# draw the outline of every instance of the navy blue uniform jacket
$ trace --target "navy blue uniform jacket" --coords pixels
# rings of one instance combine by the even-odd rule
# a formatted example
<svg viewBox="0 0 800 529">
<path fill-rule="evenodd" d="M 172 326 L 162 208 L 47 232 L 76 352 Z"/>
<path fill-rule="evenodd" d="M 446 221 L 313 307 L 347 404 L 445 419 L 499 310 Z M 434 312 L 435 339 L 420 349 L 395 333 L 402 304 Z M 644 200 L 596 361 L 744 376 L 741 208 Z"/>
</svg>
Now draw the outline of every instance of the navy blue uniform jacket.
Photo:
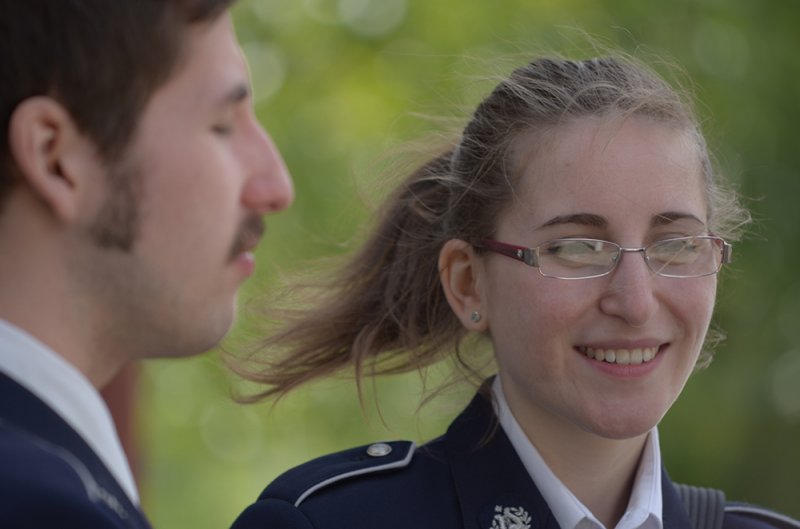
<svg viewBox="0 0 800 529">
<path fill-rule="evenodd" d="M 139 510 L 130 500 L 107 468 L 87 444 L 65 421 L 43 402 L 23 387 L 0 372 L 0 527 L 19 529 L 47 528 L 70 529 L 149 529 L 150 525 Z"/>
<path fill-rule="evenodd" d="M 419 448 L 406 441 L 379 443 L 322 457 L 286 472 L 266 488 L 255 503 L 248 507 L 233 524 L 233 529 L 559 529 L 558 524 L 503 431 L 496 423 L 491 403 L 481 395 L 477 395 L 466 409 L 452 423 L 445 435 Z M 724 529 L 767 529 L 773 527 L 770 513 L 749 506 L 729 505 L 724 516 Z M 666 473 L 662 473 L 664 529 L 689 529 L 691 525 L 687 512 Z M 796 523 L 786 517 L 787 524 Z"/>
</svg>

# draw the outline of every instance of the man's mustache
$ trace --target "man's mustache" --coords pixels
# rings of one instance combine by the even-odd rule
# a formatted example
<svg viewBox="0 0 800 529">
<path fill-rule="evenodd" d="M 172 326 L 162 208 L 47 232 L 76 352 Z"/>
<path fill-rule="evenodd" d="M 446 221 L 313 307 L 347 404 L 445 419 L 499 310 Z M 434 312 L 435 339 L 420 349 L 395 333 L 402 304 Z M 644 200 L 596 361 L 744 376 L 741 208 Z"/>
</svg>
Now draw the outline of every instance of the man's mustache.
<svg viewBox="0 0 800 529">
<path fill-rule="evenodd" d="M 253 250 L 257 245 L 265 230 L 265 226 L 262 217 L 255 215 L 245 218 L 238 231 L 233 244 L 231 254 L 231 259 L 235 258 L 240 254 L 244 252 Z"/>
</svg>

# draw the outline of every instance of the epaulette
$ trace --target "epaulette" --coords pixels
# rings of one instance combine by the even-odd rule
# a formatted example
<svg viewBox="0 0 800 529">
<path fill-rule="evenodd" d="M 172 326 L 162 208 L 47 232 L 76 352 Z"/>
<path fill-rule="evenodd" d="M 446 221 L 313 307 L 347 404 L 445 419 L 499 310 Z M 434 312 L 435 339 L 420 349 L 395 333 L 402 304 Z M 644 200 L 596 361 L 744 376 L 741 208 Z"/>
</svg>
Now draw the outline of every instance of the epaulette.
<svg viewBox="0 0 800 529">
<path fill-rule="evenodd" d="M 741 503 L 730 503 L 725 506 L 725 513 L 742 516 L 759 521 L 780 529 L 800 529 L 800 521 L 794 519 L 788 516 L 758 506 Z"/>
<path fill-rule="evenodd" d="M 263 491 L 259 499 L 272 498 L 281 499 L 297 506 L 314 493 L 332 484 L 358 477 L 405 467 L 411 462 L 416 448 L 415 443 L 410 441 L 392 441 L 375 443 L 354 448 L 320 457 L 289 470 L 278 477 Z"/>
</svg>

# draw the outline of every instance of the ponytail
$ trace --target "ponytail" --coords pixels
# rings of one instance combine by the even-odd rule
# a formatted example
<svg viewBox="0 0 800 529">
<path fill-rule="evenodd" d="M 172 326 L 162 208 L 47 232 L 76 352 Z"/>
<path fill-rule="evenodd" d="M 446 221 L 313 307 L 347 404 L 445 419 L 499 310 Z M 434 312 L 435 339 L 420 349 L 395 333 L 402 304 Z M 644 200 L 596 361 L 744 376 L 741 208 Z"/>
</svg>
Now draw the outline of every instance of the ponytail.
<svg viewBox="0 0 800 529">
<path fill-rule="evenodd" d="M 300 308 L 269 311 L 281 320 L 281 326 L 259 345 L 257 370 L 250 369 L 243 362 L 232 362 L 232 368 L 247 379 L 264 384 L 267 388 L 246 399 L 253 401 L 274 396 L 282 396 L 304 383 L 352 368 L 359 385 L 363 375 L 396 374 L 416 370 L 435 363 L 457 346 L 466 333 L 448 305 L 439 279 L 438 258 L 441 247 L 450 237 L 444 230 L 451 200 L 450 175 L 452 149 L 434 158 L 411 174 L 386 201 L 377 225 L 359 251 L 342 266 L 331 279 L 294 288 L 291 292 L 299 297 Z"/>
</svg>

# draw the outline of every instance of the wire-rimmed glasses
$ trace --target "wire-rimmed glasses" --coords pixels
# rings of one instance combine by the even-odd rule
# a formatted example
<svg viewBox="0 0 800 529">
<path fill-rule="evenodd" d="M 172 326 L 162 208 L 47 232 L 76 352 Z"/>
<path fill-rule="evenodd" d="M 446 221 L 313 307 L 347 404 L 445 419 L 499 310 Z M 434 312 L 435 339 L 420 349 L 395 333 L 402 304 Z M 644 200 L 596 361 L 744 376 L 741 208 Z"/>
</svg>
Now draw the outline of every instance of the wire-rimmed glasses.
<svg viewBox="0 0 800 529">
<path fill-rule="evenodd" d="M 712 275 L 718 272 L 723 264 L 730 262 L 732 246 L 721 238 L 711 235 L 692 236 L 662 239 L 640 248 L 626 248 L 609 241 L 585 238 L 569 238 L 550 240 L 532 248 L 509 244 L 485 238 L 472 246 L 513 258 L 539 270 L 540 274 L 546 277 L 562 279 L 586 279 L 600 277 L 610 274 L 618 264 L 623 253 L 641 253 L 650 270 L 660 276 L 675 278 L 691 278 Z"/>
</svg>

